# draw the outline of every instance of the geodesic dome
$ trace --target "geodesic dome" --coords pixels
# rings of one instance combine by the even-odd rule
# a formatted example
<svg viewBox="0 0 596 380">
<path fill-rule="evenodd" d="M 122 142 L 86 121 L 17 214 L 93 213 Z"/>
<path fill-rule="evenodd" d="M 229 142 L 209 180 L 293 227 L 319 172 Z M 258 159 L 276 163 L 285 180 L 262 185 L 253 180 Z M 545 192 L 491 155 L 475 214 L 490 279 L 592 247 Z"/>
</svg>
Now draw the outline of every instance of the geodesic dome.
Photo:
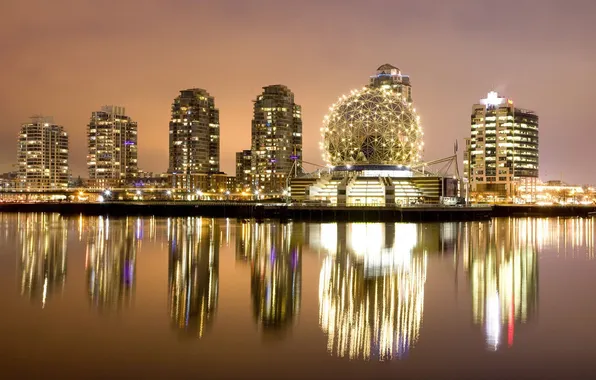
<svg viewBox="0 0 596 380">
<path fill-rule="evenodd" d="M 324 125 L 321 129 L 323 139 L 321 146 L 324 152 L 323 157 L 327 163 L 336 166 L 355 164 L 372 164 L 409 165 L 420 161 L 423 144 L 422 139 L 423 134 L 419 122 L 419 118 L 411 104 L 406 102 L 400 94 L 390 88 L 376 87 L 364 87 L 363 89 L 354 91 L 348 96 L 344 95 L 330 109 L 330 113 L 324 118 Z"/>
</svg>

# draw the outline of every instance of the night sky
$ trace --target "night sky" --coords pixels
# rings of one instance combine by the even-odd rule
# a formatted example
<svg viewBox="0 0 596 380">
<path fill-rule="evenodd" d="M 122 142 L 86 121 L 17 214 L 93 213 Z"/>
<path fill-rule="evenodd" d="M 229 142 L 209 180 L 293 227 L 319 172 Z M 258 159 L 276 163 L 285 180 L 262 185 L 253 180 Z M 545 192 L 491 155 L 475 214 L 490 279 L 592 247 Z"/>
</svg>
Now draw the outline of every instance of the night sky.
<svg viewBox="0 0 596 380">
<path fill-rule="evenodd" d="M 366 84 L 378 66 L 389 62 L 411 76 L 414 102 L 425 130 L 425 161 L 451 155 L 454 141 L 469 136 L 471 106 L 492 89 L 514 100 L 517 106 L 534 110 L 540 117 L 540 179 L 559 179 L 578 184 L 596 183 L 594 106 L 596 79 L 596 0 L 467 0 L 355 1 L 345 0 L 253 1 L 231 0 L 3 0 L 0 4 L 0 171 L 8 171 L 16 161 L 16 140 L 20 124 L 34 114 L 52 115 L 57 123 L 65 126 L 70 135 L 70 163 L 75 175 L 86 176 L 86 125 L 92 112 L 107 104 L 122 105 L 139 125 L 139 165 L 142 170 L 162 172 L 167 169 L 169 112 L 171 103 L 181 89 L 199 87 L 211 92 L 220 111 L 222 170 L 234 175 L 234 151 L 249 149 L 252 103 L 264 85 L 285 84 L 295 93 L 296 102 L 304 107 L 304 160 L 321 164 L 319 127 L 329 106 L 341 95 Z"/>
</svg>

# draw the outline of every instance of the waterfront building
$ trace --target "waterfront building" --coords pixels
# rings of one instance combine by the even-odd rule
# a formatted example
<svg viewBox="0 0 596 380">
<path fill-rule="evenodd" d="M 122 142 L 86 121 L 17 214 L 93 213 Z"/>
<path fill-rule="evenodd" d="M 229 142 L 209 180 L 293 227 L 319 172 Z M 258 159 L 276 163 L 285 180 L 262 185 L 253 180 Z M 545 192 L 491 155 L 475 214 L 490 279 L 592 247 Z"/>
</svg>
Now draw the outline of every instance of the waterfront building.
<svg viewBox="0 0 596 380">
<path fill-rule="evenodd" d="M 63 126 L 56 125 L 51 117 L 33 116 L 30 123 L 22 124 L 18 141 L 18 188 L 25 190 L 38 191 L 59 190 L 68 188 L 69 171 L 68 154 L 69 156 L 68 135 Z"/>
<path fill-rule="evenodd" d="M 87 162 L 89 177 L 88 185 L 92 188 L 103 189 L 128 186 L 138 177 L 138 166 L 137 123 L 127 116 L 124 107 L 116 106 L 104 106 L 98 111 L 94 111 L 87 127 L 87 137 L 88 151 Z"/>
<path fill-rule="evenodd" d="M 171 109 L 171 117 L 169 125 L 169 167 L 168 171 L 172 176 L 172 184 L 174 189 L 190 191 L 208 191 L 209 176 L 213 174 L 220 174 L 220 136 L 219 111 L 215 106 L 215 99 L 205 89 L 193 88 L 180 91 L 180 95 L 174 99 Z"/>
<path fill-rule="evenodd" d="M 489 92 L 486 98 L 480 100 L 479 104 L 474 104 L 471 117 L 471 136 L 466 142 L 464 173 L 469 182 L 471 198 L 477 200 L 500 201 L 515 201 L 520 198 L 534 199 L 539 171 L 539 140 L 538 117 L 535 112 L 516 107 L 512 100 L 501 96 L 495 92 Z M 526 191 L 522 195 L 519 190 L 521 185 Z"/>
<path fill-rule="evenodd" d="M 0 173 L 0 189 L 4 190 L 13 189 L 16 187 L 18 179 L 18 171 L 10 171 L 12 172 Z"/>
<path fill-rule="evenodd" d="M 377 69 L 368 86 L 339 97 L 338 101 L 330 107 L 330 112 L 325 118 L 321 129 L 322 140 L 320 145 L 327 168 L 293 178 L 291 182 L 291 198 L 296 201 L 312 201 L 337 205 L 387 206 L 400 204 L 437 203 L 448 198 L 452 200 L 457 196 L 457 180 L 430 171 L 426 163 L 421 162 L 423 146 L 423 134 L 419 118 L 411 101 L 412 94 L 410 78 L 394 66 L 385 63 Z"/>
<path fill-rule="evenodd" d="M 253 187 L 263 193 L 282 193 L 288 186 L 288 179 L 301 170 L 302 164 L 302 118 L 301 107 L 295 103 L 292 91 L 284 85 L 270 85 L 263 88 L 262 94 L 258 96 L 254 103 L 254 114 L 252 122 L 252 160 L 251 164 Z"/>
<path fill-rule="evenodd" d="M 244 150 L 240 152 L 236 152 L 236 186 L 242 190 L 247 189 L 251 189 L 252 177 L 251 173 L 252 171 L 252 150 Z"/>
<path fill-rule="evenodd" d="M 407 103 L 412 103 L 412 90 L 409 76 L 401 72 L 399 68 L 389 64 L 384 64 L 378 68 L 375 75 L 371 76 L 369 86 L 375 88 L 391 88 L 393 92 L 398 93 Z"/>
<path fill-rule="evenodd" d="M 238 184 L 237 179 L 237 177 L 228 175 L 226 177 L 226 185 L 225 187 L 227 192 L 234 193 L 241 191 L 242 191 L 242 187 Z"/>
</svg>

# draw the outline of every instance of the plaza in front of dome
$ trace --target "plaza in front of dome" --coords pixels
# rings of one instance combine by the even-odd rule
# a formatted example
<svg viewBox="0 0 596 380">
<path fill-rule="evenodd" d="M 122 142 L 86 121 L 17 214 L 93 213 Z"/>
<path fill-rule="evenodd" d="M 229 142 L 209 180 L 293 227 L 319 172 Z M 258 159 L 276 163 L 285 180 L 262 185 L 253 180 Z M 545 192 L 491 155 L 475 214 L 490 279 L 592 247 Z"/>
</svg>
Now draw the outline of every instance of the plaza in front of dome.
<svg viewBox="0 0 596 380">
<path fill-rule="evenodd" d="M 423 146 L 423 133 L 419 118 L 412 103 L 412 94 L 409 76 L 402 74 L 398 68 L 389 64 L 384 64 L 378 68 L 367 86 L 340 97 L 325 117 L 321 131 L 322 139 L 320 145 L 327 167 L 291 180 L 291 198 L 295 201 L 304 201 L 347 206 L 391 206 L 446 203 L 445 200 L 453 200 L 457 197 L 458 179 L 426 171 L 429 163 L 421 162 Z"/>
</svg>

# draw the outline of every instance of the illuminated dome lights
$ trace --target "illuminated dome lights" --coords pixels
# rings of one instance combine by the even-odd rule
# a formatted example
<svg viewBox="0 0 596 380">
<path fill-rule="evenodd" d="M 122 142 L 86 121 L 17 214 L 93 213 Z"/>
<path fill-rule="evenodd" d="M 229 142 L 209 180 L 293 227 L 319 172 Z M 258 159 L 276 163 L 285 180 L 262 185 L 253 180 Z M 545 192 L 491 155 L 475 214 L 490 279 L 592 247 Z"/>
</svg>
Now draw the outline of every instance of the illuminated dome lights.
<svg viewBox="0 0 596 380">
<path fill-rule="evenodd" d="M 354 164 L 370 164 L 409 165 L 420 161 L 423 145 L 422 138 L 423 134 L 420 124 L 420 119 L 415 110 L 401 95 L 387 86 L 381 87 L 365 87 L 360 90 L 353 90 L 349 96 L 343 95 L 330 109 L 329 115 L 325 116 L 323 129 L 321 127 L 323 156 L 326 162 L 333 166 L 340 166 Z"/>
</svg>

